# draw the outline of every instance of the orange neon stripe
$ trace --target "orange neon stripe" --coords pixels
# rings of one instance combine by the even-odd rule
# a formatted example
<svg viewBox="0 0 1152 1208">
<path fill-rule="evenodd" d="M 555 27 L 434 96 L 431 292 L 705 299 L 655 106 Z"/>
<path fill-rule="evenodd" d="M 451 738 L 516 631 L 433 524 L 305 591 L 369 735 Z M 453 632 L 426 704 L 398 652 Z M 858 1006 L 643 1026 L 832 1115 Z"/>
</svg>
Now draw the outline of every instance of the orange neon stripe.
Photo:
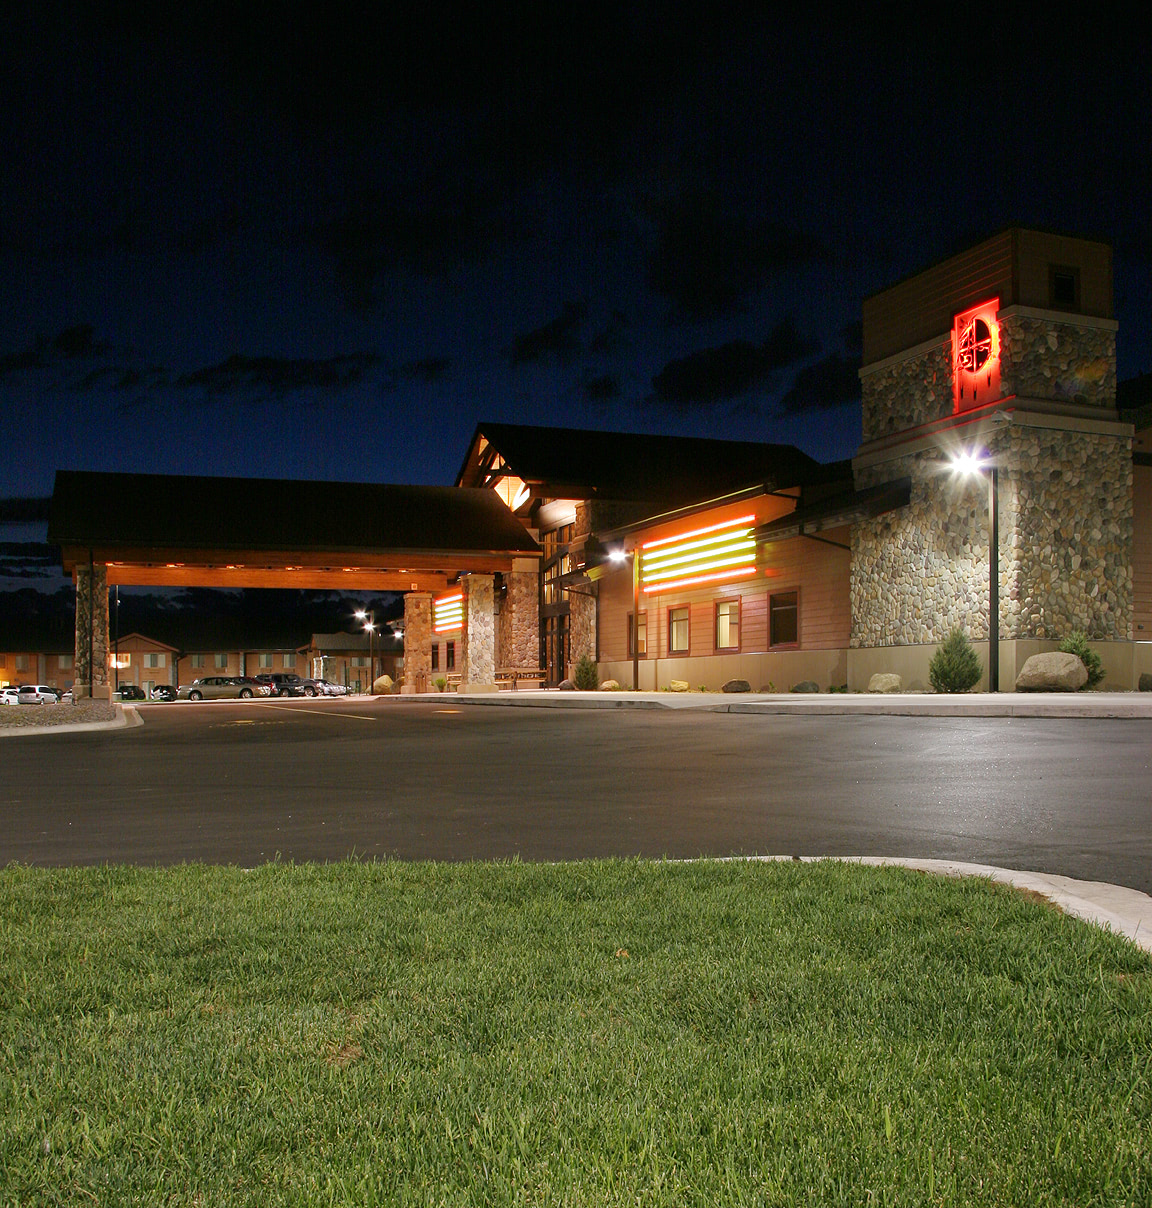
<svg viewBox="0 0 1152 1208">
<path fill-rule="evenodd" d="M 751 524 L 755 521 L 755 514 L 750 514 L 739 518 L 703 528 L 652 541 L 642 544 L 641 548 L 645 550 L 672 543 L 686 541 L 694 537 L 732 527 Z"/>
<path fill-rule="evenodd" d="M 649 594 L 677 589 L 686 586 L 739 578 L 757 573 L 755 566 L 744 569 L 718 572 L 718 573 L 670 582 L 662 582 L 643 589 L 644 594 Z"/>
</svg>

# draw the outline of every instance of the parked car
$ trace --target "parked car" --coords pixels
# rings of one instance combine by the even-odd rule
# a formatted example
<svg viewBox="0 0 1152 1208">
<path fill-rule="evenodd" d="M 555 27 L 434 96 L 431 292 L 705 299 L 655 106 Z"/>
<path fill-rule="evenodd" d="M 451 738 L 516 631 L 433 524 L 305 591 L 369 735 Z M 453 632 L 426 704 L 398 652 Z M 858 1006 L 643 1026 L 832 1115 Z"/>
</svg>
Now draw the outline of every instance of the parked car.
<svg viewBox="0 0 1152 1208">
<path fill-rule="evenodd" d="M 166 701 L 170 702 L 177 699 L 177 688 L 171 685 L 163 684 L 153 687 L 151 694 L 151 699 L 159 701 Z"/>
<path fill-rule="evenodd" d="M 38 704 L 49 703 L 54 704 L 59 702 L 60 695 L 52 686 L 31 684 L 21 686 L 18 691 L 18 701 L 22 704 Z"/>
<path fill-rule="evenodd" d="M 309 697 L 324 696 L 342 696 L 347 694 L 347 688 L 341 685 L 323 678 L 307 678 L 302 681 L 302 692 Z"/>
<path fill-rule="evenodd" d="M 143 701 L 147 699 L 145 692 L 139 686 L 130 684 L 125 684 L 120 686 L 116 694 L 121 701 Z"/>
<path fill-rule="evenodd" d="M 177 692 L 177 699 L 193 701 L 221 699 L 243 699 L 271 695 L 269 687 L 249 677 L 218 676 L 198 679 L 186 686 L 181 686 Z"/>
<path fill-rule="evenodd" d="M 14 705 L 19 703 L 18 696 L 19 689 L 14 686 L 0 689 L 0 705 Z"/>
<path fill-rule="evenodd" d="M 259 682 L 268 685 L 273 696 L 294 696 L 305 695 L 302 678 L 297 673 L 261 673 L 254 678 Z"/>
</svg>

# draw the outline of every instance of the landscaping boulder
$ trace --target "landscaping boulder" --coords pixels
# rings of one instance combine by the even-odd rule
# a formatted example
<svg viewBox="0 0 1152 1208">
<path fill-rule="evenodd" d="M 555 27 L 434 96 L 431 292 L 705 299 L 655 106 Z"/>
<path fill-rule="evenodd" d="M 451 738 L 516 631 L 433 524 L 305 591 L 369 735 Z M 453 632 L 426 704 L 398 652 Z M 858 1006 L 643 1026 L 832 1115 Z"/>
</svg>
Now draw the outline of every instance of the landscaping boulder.
<svg viewBox="0 0 1152 1208">
<path fill-rule="evenodd" d="M 748 680 L 736 678 L 726 681 L 722 686 L 722 692 L 727 693 L 742 693 L 751 692 L 751 687 Z"/>
<path fill-rule="evenodd" d="M 616 691 L 620 690 L 620 685 L 618 681 L 614 679 L 607 679 L 599 685 L 601 691 Z"/>
<path fill-rule="evenodd" d="M 903 683 L 901 678 L 898 674 L 890 673 L 876 673 L 871 676 L 867 689 L 868 693 L 900 693 L 903 689 Z"/>
<path fill-rule="evenodd" d="M 689 685 L 687 681 L 679 680 L 672 680 L 669 684 L 669 691 L 674 692 L 689 692 Z"/>
<path fill-rule="evenodd" d="M 573 680 L 569 678 L 567 678 L 559 682 L 558 689 L 564 691 L 576 691 L 576 686 Z"/>
<path fill-rule="evenodd" d="M 1015 682 L 1015 689 L 1022 692 L 1067 691 L 1077 691 L 1087 683 L 1089 673 L 1078 656 L 1058 651 L 1034 655 L 1027 659 Z"/>
<path fill-rule="evenodd" d="M 373 684 L 373 692 L 376 694 L 389 694 L 393 692 L 394 688 L 394 682 L 389 675 L 384 674 L 376 678 Z"/>
<path fill-rule="evenodd" d="M 796 684 L 791 687 L 790 692 L 795 693 L 820 693 L 819 685 L 815 681 L 805 680 Z"/>
<path fill-rule="evenodd" d="M 1138 687 L 1138 691 L 1152 691 L 1152 673 L 1142 673 L 1139 678 Z"/>
</svg>

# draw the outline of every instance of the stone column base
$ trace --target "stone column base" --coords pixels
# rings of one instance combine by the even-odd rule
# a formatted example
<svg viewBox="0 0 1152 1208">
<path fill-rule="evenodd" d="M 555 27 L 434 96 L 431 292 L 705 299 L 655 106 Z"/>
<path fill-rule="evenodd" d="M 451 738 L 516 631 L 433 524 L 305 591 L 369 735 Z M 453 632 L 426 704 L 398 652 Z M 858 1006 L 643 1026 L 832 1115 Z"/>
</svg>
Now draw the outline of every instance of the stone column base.
<svg viewBox="0 0 1152 1208">
<path fill-rule="evenodd" d="M 462 683 L 458 687 L 457 691 L 461 694 L 471 694 L 494 693 L 499 690 L 496 683 Z"/>
<path fill-rule="evenodd" d="M 114 687 L 110 684 L 93 684 L 90 698 L 97 701 L 103 701 L 112 702 Z M 89 687 L 88 683 L 80 684 L 73 684 L 73 700 L 89 699 Z"/>
</svg>

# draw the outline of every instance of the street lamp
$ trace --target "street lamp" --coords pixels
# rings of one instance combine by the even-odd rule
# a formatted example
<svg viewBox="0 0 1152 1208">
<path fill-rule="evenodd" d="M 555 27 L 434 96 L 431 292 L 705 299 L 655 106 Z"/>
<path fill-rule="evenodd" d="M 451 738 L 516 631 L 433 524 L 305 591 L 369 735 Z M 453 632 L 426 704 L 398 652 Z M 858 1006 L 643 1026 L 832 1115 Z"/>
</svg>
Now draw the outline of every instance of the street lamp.
<svg viewBox="0 0 1152 1208">
<path fill-rule="evenodd" d="M 989 492 L 989 692 L 999 692 L 999 661 L 998 652 L 999 606 L 998 576 L 999 566 L 998 541 L 998 467 L 986 452 L 982 454 L 968 452 L 952 458 L 951 465 L 953 472 L 963 476 L 988 472 Z"/>
<path fill-rule="evenodd" d="M 370 651 L 368 693 L 372 694 L 375 676 L 374 675 L 374 610 L 357 610 L 355 616 L 364 622 L 364 629 L 369 633 L 369 647 Z"/>
</svg>

